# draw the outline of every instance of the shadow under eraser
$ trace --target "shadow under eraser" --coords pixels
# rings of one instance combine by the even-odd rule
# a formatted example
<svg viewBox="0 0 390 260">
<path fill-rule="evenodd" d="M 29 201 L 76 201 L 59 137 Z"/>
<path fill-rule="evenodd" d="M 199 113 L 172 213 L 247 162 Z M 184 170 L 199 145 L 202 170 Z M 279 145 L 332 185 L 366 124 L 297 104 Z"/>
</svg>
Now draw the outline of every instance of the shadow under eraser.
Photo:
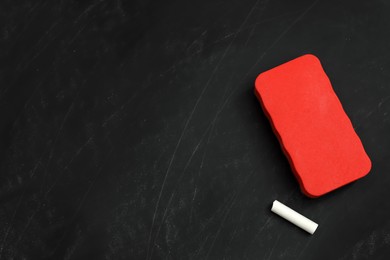
<svg viewBox="0 0 390 260">
<path fill-rule="evenodd" d="M 324 71 L 318 58 L 312 54 L 307 54 L 262 73 L 257 78 L 255 84 L 255 93 L 262 106 L 264 112 L 267 116 L 296 177 L 303 193 L 310 197 L 318 197 L 367 175 L 371 168 L 371 162 L 362 144 L 332 87 L 329 79 Z"/>
</svg>

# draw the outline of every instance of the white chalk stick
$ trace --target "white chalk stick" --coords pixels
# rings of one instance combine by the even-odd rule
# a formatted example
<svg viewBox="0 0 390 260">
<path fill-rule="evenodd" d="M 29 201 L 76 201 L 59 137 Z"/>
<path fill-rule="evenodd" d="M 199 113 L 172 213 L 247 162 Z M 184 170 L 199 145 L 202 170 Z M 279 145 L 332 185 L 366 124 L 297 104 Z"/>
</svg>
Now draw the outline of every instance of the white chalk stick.
<svg viewBox="0 0 390 260">
<path fill-rule="evenodd" d="M 279 202 L 279 201 L 275 200 L 273 203 L 271 210 L 273 212 L 292 223 L 306 231 L 311 234 L 313 234 L 317 228 L 318 224 L 309 219 L 290 208 Z"/>
</svg>

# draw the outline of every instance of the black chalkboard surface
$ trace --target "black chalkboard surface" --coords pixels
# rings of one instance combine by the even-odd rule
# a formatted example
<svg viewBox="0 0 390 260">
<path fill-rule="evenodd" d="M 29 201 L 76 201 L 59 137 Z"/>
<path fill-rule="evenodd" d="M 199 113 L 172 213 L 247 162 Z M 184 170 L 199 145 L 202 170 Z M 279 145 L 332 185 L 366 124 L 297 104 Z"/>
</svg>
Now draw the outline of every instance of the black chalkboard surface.
<svg viewBox="0 0 390 260">
<path fill-rule="evenodd" d="M 24 0 L 0 2 L 0 132 L 0 259 L 389 259 L 390 255 L 390 134 L 390 2 L 381 0 L 367 1 L 288 1 L 279 0 L 179 1 L 127 1 L 123 0 L 47 1 Z M 259 73 L 306 53 L 312 53 L 319 57 L 373 164 L 370 174 L 364 178 L 318 199 L 309 199 L 302 194 L 276 138 L 253 93 L 254 81 Z M 319 228 L 312 236 L 271 213 L 269 208 L 275 198 L 319 223 Z"/>
</svg>

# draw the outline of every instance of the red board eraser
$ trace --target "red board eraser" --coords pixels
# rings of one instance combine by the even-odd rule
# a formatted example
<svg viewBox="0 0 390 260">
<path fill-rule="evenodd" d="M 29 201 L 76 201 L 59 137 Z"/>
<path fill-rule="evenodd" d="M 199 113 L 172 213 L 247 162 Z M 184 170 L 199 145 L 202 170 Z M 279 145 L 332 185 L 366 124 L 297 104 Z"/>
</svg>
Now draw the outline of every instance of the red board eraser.
<svg viewBox="0 0 390 260">
<path fill-rule="evenodd" d="M 310 197 L 318 197 L 367 175 L 371 168 L 371 162 L 362 144 L 332 87 L 330 82 L 322 67 L 318 58 L 309 54 L 297 58 L 260 74 L 257 78 L 255 84 L 255 93 L 260 102 L 264 112 L 267 116 L 296 177 L 303 193 Z"/>
</svg>

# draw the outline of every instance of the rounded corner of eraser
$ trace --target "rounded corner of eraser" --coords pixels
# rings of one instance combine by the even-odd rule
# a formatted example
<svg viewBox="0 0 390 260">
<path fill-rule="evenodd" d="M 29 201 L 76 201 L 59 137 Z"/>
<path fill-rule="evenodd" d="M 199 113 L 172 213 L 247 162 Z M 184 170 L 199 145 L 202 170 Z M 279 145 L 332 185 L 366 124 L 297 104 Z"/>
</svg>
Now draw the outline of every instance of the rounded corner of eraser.
<svg viewBox="0 0 390 260">
<path fill-rule="evenodd" d="M 371 161 L 365 150 L 361 141 L 354 129 L 351 122 L 334 91 L 330 81 L 323 68 L 319 59 L 314 54 L 306 54 L 262 73 L 255 80 L 255 93 L 264 111 L 268 118 L 304 194 L 313 198 L 318 197 L 367 175 L 371 168 Z"/>
</svg>

